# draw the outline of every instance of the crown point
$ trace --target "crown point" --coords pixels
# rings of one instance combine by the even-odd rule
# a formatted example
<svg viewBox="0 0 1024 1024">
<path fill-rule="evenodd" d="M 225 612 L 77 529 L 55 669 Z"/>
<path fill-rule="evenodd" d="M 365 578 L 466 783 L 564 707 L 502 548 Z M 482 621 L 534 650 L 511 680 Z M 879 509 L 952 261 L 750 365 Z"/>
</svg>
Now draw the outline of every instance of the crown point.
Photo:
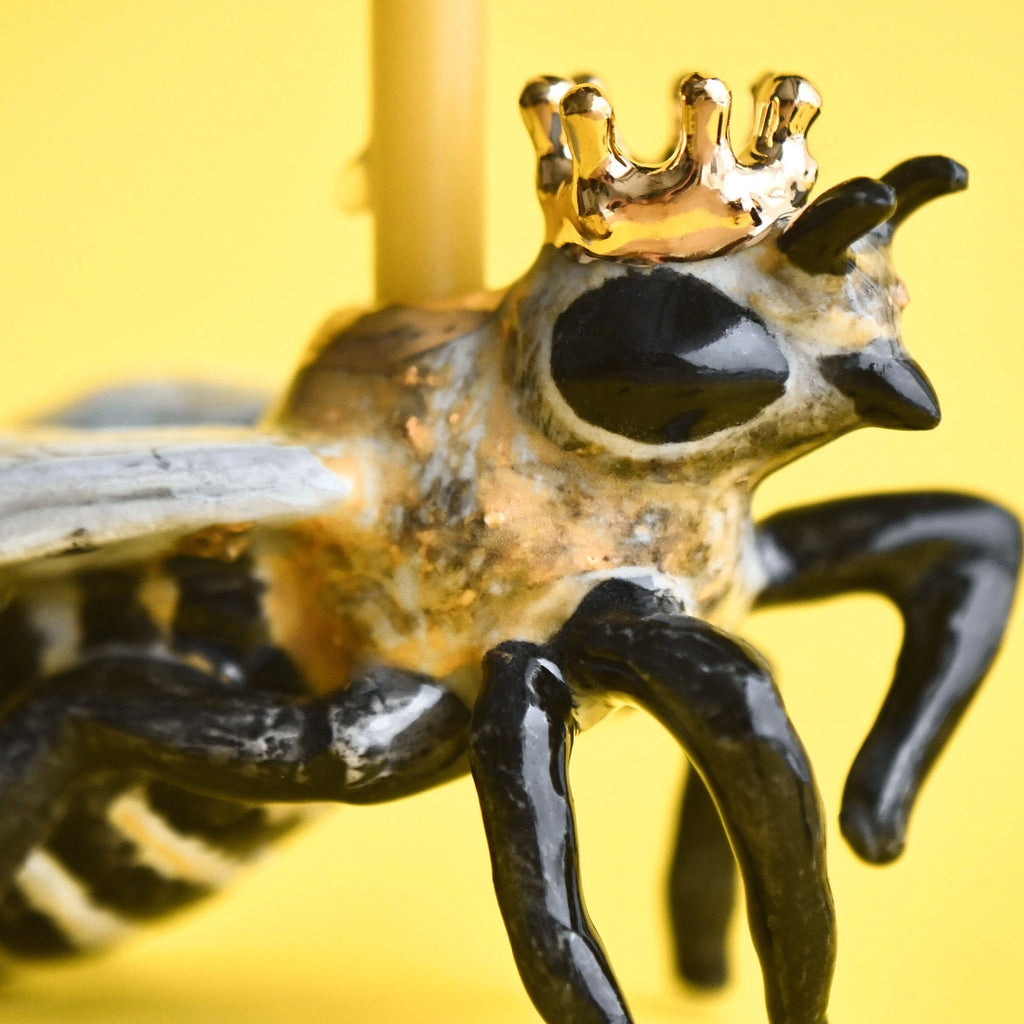
<svg viewBox="0 0 1024 1024">
<path fill-rule="evenodd" d="M 779 157 L 781 148 L 790 140 L 802 140 L 820 112 L 821 100 L 819 93 L 811 83 L 799 76 L 768 74 L 761 77 L 752 88 L 755 104 L 755 133 L 747 153 L 757 161 L 773 160 Z"/>
<path fill-rule="evenodd" d="M 553 156 L 570 160 L 569 152 L 566 147 L 559 116 L 559 104 L 563 96 L 574 85 L 571 81 L 553 76 L 538 76 L 528 82 L 522 91 L 519 101 L 520 111 L 534 146 L 538 158 Z"/>
<path fill-rule="evenodd" d="M 729 120 L 732 100 L 730 91 L 721 80 L 693 74 L 680 83 L 680 92 L 683 108 L 683 128 L 687 154 L 694 165 L 716 173 L 722 172 L 734 162 L 728 139 Z"/>
<path fill-rule="evenodd" d="M 729 105 L 731 101 L 731 93 L 727 86 L 720 79 L 704 76 L 696 72 L 683 79 L 680 83 L 679 90 L 685 101 L 689 103 L 708 102 L 718 105 Z"/>
<path fill-rule="evenodd" d="M 568 89 L 562 98 L 561 107 L 563 115 L 567 117 L 584 116 L 594 120 L 611 120 L 613 116 L 612 107 L 599 86 L 590 82 L 575 85 Z"/>
<path fill-rule="evenodd" d="M 599 87 L 589 83 L 575 85 L 563 96 L 560 107 L 567 144 L 574 164 L 574 179 L 619 178 L 633 166 L 622 154 L 616 142 L 613 108 Z"/>
<path fill-rule="evenodd" d="M 573 85 L 572 81 L 554 76 L 543 75 L 535 77 L 527 82 L 520 95 L 519 102 L 520 107 L 523 111 L 546 110 L 544 109 L 557 111 L 559 102 L 564 95 Z"/>
</svg>

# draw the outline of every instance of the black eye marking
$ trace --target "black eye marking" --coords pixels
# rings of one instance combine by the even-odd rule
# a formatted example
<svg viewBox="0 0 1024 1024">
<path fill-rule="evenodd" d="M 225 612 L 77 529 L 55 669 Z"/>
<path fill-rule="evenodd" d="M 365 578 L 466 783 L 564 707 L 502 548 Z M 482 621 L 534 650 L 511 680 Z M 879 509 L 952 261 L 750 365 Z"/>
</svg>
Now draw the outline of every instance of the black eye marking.
<svg viewBox="0 0 1024 1024">
<path fill-rule="evenodd" d="M 784 393 L 788 372 L 787 361 L 760 319 L 708 284 L 690 276 L 662 270 L 651 273 L 631 272 L 579 297 L 558 317 L 552 333 L 551 377 L 570 406 L 586 422 L 638 441 L 660 444 L 699 439 L 724 428 L 745 422 Z"/>
</svg>

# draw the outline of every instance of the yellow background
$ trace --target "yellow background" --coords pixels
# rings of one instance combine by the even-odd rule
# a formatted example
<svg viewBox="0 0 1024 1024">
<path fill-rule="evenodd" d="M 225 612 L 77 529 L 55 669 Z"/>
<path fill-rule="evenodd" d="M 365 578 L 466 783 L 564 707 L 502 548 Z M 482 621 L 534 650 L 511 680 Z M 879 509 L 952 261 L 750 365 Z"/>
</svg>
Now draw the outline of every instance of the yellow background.
<svg viewBox="0 0 1024 1024">
<path fill-rule="evenodd" d="M 367 219 L 341 213 L 335 194 L 340 171 L 367 142 L 368 9 L 336 0 L 0 0 L 0 411 L 9 420 L 84 384 L 175 369 L 281 384 L 312 328 L 328 309 L 370 299 L 372 253 Z M 1019 178 L 1024 161 L 1019 71 L 1023 17 L 1010 1 L 924 6 L 899 0 L 811 5 L 748 2 L 499 2 L 489 5 L 486 105 L 488 273 L 494 286 L 511 279 L 533 258 L 542 226 L 532 197 L 532 156 L 515 107 L 521 83 L 534 73 L 597 70 L 612 89 L 626 140 L 639 152 L 659 152 L 668 131 L 669 85 L 678 72 L 697 68 L 724 78 L 737 93 L 736 137 L 748 124 L 745 84 L 766 68 L 804 73 L 822 89 L 826 109 L 811 134 L 823 188 L 852 175 L 879 174 L 907 155 L 945 151 L 971 166 L 971 191 L 928 207 L 899 233 L 898 261 L 913 296 L 904 335 L 944 401 L 944 425 L 926 435 L 863 431 L 787 470 L 763 489 L 760 511 L 850 492 L 945 486 L 993 495 L 1022 510 Z M 7 1023 L 350 1021 L 509 1024 L 536 1020 L 517 980 L 490 890 L 489 869 L 472 787 L 464 782 L 396 806 L 341 810 L 278 852 L 226 896 L 101 960 L 19 979 L 0 994 L 0 1014 Z M 904 860 L 884 870 L 861 865 L 834 833 L 829 853 L 840 924 L 840 956 L 831 1012 L 832 1023 L 1023 1021 L 1018 980 L 1024 967 L 1023 630 L 1019 628 L 925 791 Z M 697 999 L 671 982 L 660 896 L 679 777 L 679 753 L 653 724 L 634 716 L 605 723 L 579 741 L 574 767 L 587 897 L 639 1023 L 763 1021 L 759 976 L 742 926 L 736 928 L 737 981 L 725 996 Z M 881 698 L 900 633 L 897 618 L 880 600 L 853 598 L 756 617 L 748 633 L 775 663 L 790 711 L 812 755 L 833 822 L 844 774 Z"/>
</svg>

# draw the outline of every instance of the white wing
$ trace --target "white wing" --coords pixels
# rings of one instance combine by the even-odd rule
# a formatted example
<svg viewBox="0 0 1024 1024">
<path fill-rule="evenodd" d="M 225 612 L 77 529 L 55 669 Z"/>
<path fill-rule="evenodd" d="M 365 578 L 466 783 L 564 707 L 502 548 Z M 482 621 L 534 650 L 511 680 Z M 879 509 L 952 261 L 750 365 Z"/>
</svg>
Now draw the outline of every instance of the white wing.
<svg viewBox="0 0 1024 1024">
<path fill-rule="evenodd" d="M 138 434 L 30 433 L 0 440 L 0 568 L 136 542 L 154 542 L 215 525 L 289 520 L 322 513 L 352 495 L 353 481 L 326 468 L 311 448 L 249 431 L 194 432 L 153 430 Z"/>
<path fill-rule="evenodd" d="M 33 426 L 96 430 L 119 430 L 155 427 L 216 426 L 251 427 L 258 423 L 271 403 L 273 396 L 263 391 L 210 381 L 160 378 L 162 379 L 128 381 L 84 392 L 32 419 Z"/>
</svg>

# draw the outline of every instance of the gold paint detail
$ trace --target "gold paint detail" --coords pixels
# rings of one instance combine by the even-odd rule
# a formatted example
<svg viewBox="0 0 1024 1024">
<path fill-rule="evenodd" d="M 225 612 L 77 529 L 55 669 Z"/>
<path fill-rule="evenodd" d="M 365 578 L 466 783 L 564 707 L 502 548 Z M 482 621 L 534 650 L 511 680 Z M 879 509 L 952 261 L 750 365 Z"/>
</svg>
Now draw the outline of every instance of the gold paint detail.
<svg viewBox="0 0 1024 1024">
<path fill-rule="evenodd" d="M 426 425 L 416 416 L 411 416 L 405 421 L 404 428 L 405 433 L 414 450 L 421 454 L 428 454 L 433 446 L 433 434 L 430 428 Z"/>
<path fill-rule="evenodd" d="M 361 673 L 383 664 L 429 674 L 472 704 L 479 686 L 484 652 L 512 636 L 530 642 L 546 642 L 599 580 L 621 576 L 674 593 L 693 614 L 716 616 L 718 608 L 749 603 L 748 595 L 733 593 L 742 524 L 749 515 L 749 487 L 724 455 L 714 459 L 718 470 L 706 481 L 667 467 L 627 466 L 598 451 L 562 448 L 534 420 L 522 396 L 537 386 L 509 387 L 508 337 L 496 317 L 482 327 L 393 368 L 390 378 L 358 373 L 335 374 L 323 394 L 346 413 L 319 449 L 325 465 L 356 481 L 349 503 L 325 514 L 261 531 L 254 546 L 272 638 L 299 666 L 312 693 L 340 690 Z M 583 266 L 547 248 L 562 269 L 590 277 L 598 270 L 623 270 L 611 262 Z M 605 712 L 604 706 L 582 716 L 588 723 Z M 545 280 L 559 280 L 558 269 L 546 266 Z"/>
<path fill-rule="evenodd" d="M 596 257 L 652 262 L 701 259 L 756 242 L 775 223 L 792 215 L 804 202 L 816 179 L 817 165 L 807 150 L 806 133 L 820 110 L 819 92 L 805 79 L 791 75 L 767 75 L 754 85 L 755 118 L 752 138 L 737 158 L 729 142 L 730 92 L 720 80 L 692 74 L 679 82 L 680 117 L 677 143 L 666 160 L 649 166 L 631 159 L 617 136 L 612 107 L 599 85 L 546 76 L 529 81 L 520 98 L 520 108 L 538 157 L 537 188 L 546 223 L 546 240 L 578 258 Z"/>
<path fill-rule="evenodd" d="M 96 949 L 108 946 L 134 931 L 131 924 L 114 912 L 95 903 L 82 882 L 74 876 L 55 858 L 44 849 L 36 849 L 28 857 L 15 876 L 15 884 L 31 907 L 49 918 L 72 944 L 81 949 Z"/>
<path fill-rule="evenodd" d="M 344 546 L 328 523 L 313 520 L 279 537 L 261 553 L 259 560 L 260 576 L 267 584 L 263 602 L 274 645 L 287 652 L 301 670 L 306 685 L 313 693 L 325 693 L 342 689 L 349 683 L 353 672 L 355 654 L 366 646 L 364 630 L 356 625 L 348 608 L 349 600 L 358 601 L 361 590 Z M 360 535 L 354 523 L 345 533 Z"/>
<path fill-rule="evenodd" d="M 271 419 L 280 425 L 318 430 L 330 434 L 363 409 L 380 408 L 382 402 L 390 402 L 395 409 L 403 412 L 408 389 L 444 383 L 425 374 L 418 361 L 451 342 L 479 330 L 490 319 L 501 298 L 500 293 L 482 293 L 463 300 L 459 306 L 392 306 L 360 315 L 349 312 L 333 315 L 317 332 L 287 394 Z M 354 382 L 358 382 L 362 394 L 350 394 Z M 398 423 L 417 412 L 412 407 Z"/>
<path fill-rule="evenodd" d="M 349 499 L 327 512 L 259 530 L 253 543 L 274 643 L 290 654 L 314 694 L 337 690 L 380 664 L 430 674 L 471 704 L 479 687 L 481 657 L 509 637 L 543 643 L 558 630 L 590 589 L 604 578 L 627 578 L 674 595 L 690 613 L 731 629 L 751 603 L 750 495 L 766 474 L 857 424 L 849 402 L 820 376 L 820 357 L 870 341 L 852 330 L 847 318 L 856 315 L 874 337 L 896 337 L 890 297 L 895 282 L 887 252 L 866 239 L 853 246 L 858 271 L 842 277 L 808 274 L 788 262 L 771 241 L 785 227 L 782 221 L 768 231 L 766 244 L 742 247 L 715 259 L 669 264 L 660 271 L 694 276 L 762 316 L 785 354 L 791 372 L 784 395 L 753 419 L 696 441 L 650 446 L 601 430 L 575 417 L 550 376 L 553 323 L 579 296 L 613 278 L 640 272 L 619 259 L 580 261 L 549 244 L 492 318 L 469 317 L 461 335 L 437 312 L 395 308 L 336 333 L 307 363 L 304 399 L 292 406 L 292 428 L 312 441 L 324 466 L 350 482 Z M 589 722 L 605 709 L 590 709 L 580 719 Z"/>
<path fill-rule="evenodd" d="M 110 824 L 136 845 L 138 861 L 156 871 L 165 878 L 176 879 L 213 888 L 226 884 L 234 875 L 240 866 L 237 861 L 212 848 L 198 838 L 179 833 L 151 808 L 141 790 L 131 790 L 117 798 L 109 807 L 107 815 Z"/>
</svg>

